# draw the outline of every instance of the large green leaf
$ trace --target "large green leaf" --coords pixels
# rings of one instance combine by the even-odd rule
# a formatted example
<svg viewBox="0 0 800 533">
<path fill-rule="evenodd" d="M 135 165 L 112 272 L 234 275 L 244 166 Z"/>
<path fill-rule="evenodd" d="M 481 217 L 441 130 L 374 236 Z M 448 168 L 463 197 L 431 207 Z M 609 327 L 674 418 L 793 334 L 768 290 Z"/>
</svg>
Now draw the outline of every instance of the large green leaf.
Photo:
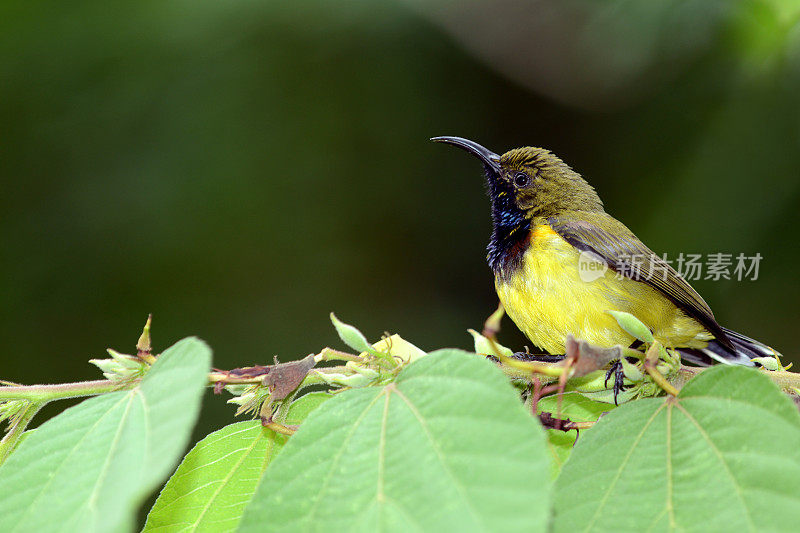
<svg viewBox="0 0 800 533">
<path fill-rule="evenodd" d="M 637 400 L 613 410 L 581 438 L 556 483 L 554 531 L 796 531 L 800 522 L 800 415 L 793 403 L 765 376 L 753 369 L 721 365 L 705 371 L 685 385 L 677 398 Z"/>
<path fill-rule="evenodd" d="M 250 500 L 263 473 L 269 463 L 289 438 L 262 427 L 261 421 L 246 421 L 231 424 L 207 436 L 190 451 L 162 491 L 148 517 L 144 531 L 208 531 L 219 532 L 236 530 L 245 507 Z M 291 404 L 285 424 L 300 424 L 309 413 L 330 397 L 327 393 L 315 392 L 301 397 Z"/>
<path fill-rule="evenodd" d="M 440 350 L 405 367 L 395 382 L 386 386 L 350 390 L 336 396 L 314 411 L 267 471 L 242 520 L 241 532 L 322 530 L 405 531 L 545 530 L 550 503 L 550 486 L 543 430 L 522 406 L 515 391 L 496 367 L 482 358 L 456 350 Z"/>
<path fill-rule="evenodd" d="M 198 414 L 210 364 L 210 349 L 200 340 L 188 337 L 162 353 L 137 388 L 106 394 L 86 400 L 44 423 L 23 442 L 0 469 L 0 530 L 5 533 L 21 531 L 127 531 L 132 529 L 136 511 L 143 498 L 154 489 L 176 464 L 185 447 Z"/>
<path fill-rule="evenodd" d="M 604 413 L 612 410 L 615 405 L 595 401 L 575 392 L 568 392 L 561 395 L 556 394 L 540 399 L 537 405 L 537 412 L 547 412 L 562 419 L 568 419 L 573 422 L 595 422 Z M 547 429 L 547 443 L 551 458 L 551 473 L 554 479 L 559 473 L 561 468 L 568 458 L 572 451 L 579 434 L 577 430 L 564 431 L 552 429 Z M 580 435 L 584 435 L 589 429 L 585 429 L 580 431 Z M 559 395 L 562 399 L 559 405 Z"/>
</svg>

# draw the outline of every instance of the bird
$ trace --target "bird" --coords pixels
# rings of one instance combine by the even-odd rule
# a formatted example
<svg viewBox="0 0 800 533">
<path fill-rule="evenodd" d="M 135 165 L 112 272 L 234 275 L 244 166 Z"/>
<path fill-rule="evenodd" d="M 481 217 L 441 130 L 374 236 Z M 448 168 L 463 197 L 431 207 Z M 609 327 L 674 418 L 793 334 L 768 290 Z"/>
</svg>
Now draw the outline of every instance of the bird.
<svg viewBox="0 0 800 533">
<path fill-rule="evenodd" d="M 507 314 L 532 343 L 552 355 L 564 354 L 567 335 L 572 335 L 597 346 L 610 347 L 617 345 L 635 347 L 640 343 L 621 327 L 610 311 L 623 311 L 636 317 L 650 329 L 655 340 L 679 353 L 684 360 L 703 367 L 718 363 L 754 366 L 753 358 L 775 356 L 777 352 L 765 344 L 721 326 L 706 301 L 669 263 L 655 254 L 626 226 L 605 211 L 603 203 L 593 187 L 577 172 L 548 149 L 528 146 L 514 149 L 499 155 L 471 140 L 452 136 L 438 136 L 429 140 L 455 146 L 475 156 L 483 163 L 491 209 L 493 227 L 487 250 L 487 261 L 493 273 L 497 295 Z M 621 368 L 617 361 L 615 391 L 622 387 Z"/>
</svg>

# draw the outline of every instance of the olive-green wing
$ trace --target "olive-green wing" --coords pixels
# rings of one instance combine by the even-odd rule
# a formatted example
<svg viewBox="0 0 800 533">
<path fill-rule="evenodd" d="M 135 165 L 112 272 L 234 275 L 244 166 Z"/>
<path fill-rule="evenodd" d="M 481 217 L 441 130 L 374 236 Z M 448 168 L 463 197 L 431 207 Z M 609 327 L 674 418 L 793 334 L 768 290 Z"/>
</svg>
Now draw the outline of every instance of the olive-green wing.
<svg viewBox="0 0 800 533">
<path fill-rule="evenodd" d="M 647 284 L 661 293 L 689 316 L 701 323 L 721 344 L 735 351 L 734 347 L 722 328 L 716 321 L 710 308 L 700 295 L 665 261 L 650 250 L 623 224 L 604 212 L 571 212 L 561 216 L 551 217 L 546 220 L 554 231 L 578 250 L 592 253 L 602 259 L 613 270 L 631 279 Z"/>
</svg>

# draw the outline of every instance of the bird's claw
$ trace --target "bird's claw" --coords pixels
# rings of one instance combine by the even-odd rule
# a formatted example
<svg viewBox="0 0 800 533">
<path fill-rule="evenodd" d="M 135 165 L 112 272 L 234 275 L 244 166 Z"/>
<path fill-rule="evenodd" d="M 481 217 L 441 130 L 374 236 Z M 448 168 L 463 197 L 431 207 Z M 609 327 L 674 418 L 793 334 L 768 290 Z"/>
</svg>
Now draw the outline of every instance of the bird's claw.
<svg viewBox="0 0 800 533">
<path fill-rule="evenodd" d="M 619 393 L 624 391 L 626 388 L 624 381 L 625 377 L 621 360 L 616 360 L 611 365 L 605 376 L 604 386 L 608 389 L 608 382 L 613 373 L 614 376 L 614 380 L 612 388 L 614 400 L 614 404 L 618 406 L 618 397 Z"/>
</svg>

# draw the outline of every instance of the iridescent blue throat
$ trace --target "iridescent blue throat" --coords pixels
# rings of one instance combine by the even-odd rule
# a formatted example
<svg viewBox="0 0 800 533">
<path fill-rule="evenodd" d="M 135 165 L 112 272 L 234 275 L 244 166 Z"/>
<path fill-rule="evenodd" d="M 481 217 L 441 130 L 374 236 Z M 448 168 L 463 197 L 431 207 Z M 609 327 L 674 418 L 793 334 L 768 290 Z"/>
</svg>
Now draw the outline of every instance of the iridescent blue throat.
<svg viewBox="0 0 800 533">
<path fill-rule="evenodd" d="M 505 183 L 492 170 L 486 169 L 488 190 L 492 205 L 493 230 L 490 241 L 487 247 L 487 262 L 496 275 L 506 278 L 512 274 L 520 265 L 529 240 L 530 228 L 530 220 L 526 218 L 525 213 L 516 206 L 513 187 Z"/>
</svg>

